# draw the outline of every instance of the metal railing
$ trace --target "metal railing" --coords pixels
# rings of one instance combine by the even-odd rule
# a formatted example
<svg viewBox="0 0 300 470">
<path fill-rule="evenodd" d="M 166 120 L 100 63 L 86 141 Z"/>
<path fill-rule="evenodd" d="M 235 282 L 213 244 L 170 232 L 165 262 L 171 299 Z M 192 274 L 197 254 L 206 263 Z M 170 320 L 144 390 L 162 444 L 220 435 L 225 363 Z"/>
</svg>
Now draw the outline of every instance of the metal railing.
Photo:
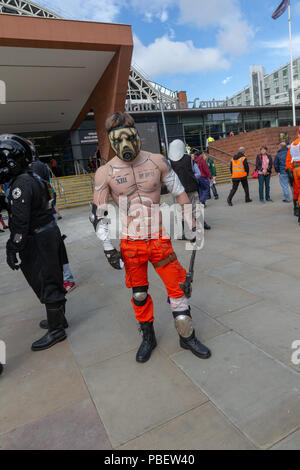
<svg viewBox="0 0 300 470">
<path fill-rule="evenodd" d="M 89 173 L 78 161 L 75 161 L 74 164 L 76 175 L 84 175 L 89 177 L 90 182 L 92 191 L 94 190 L 94 178 L 93 174 Z"/>
<path fill-rule="evenodd" d="M 219 152 L 230 157 L 231 159 L 235 156 L 221 149 L 215 148 L 217 147 L 209 146 L 209 149 L 211 149 Z M 252 164 L 252 165 L 256 166 L 256 161 L 247 159 L 248 163 Z M 218 159 L 218 158 L 214 156 L 214 158 Z M 219 158 L 221 161 L 223 160 Z M 224 161 L 223 161 L 224 163 L 226 162 Z"/>
<path fill-rule="evenodd" d="M 54 174 L 51 168 L 47 164 L 51 178 L 52 183 L 55 188 L 56 192 L 58 192 L 60 198 L 64 200 L 65 204 L 67 201 L 63 186 L 59 181 L 59 180 Z"/>
</svg>

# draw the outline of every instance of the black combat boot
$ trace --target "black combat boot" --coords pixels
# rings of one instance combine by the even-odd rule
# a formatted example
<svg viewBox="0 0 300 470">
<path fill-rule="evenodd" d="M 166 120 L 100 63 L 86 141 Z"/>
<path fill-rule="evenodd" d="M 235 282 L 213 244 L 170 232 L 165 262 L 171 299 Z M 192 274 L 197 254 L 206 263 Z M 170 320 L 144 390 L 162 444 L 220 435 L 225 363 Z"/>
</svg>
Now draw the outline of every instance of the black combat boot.
<svg viewBox="0 0 300 470">
<path fill-rule="evenodd" d="M 300 216 L 298 202 L 297 200 L 293 200 L 294 206 L 294 215 L 295 217 L 299 217 Z"/>
<path fill-rule="evenodd" d="M 64 327 L 65 318 L 64 315 L 64 304 L 46 304 L 47 313 L 48 331 L 46 335 L 39 340 L 32 344 L 32 351 L 39 351 L 51 348 L 53 346 L 57 343 L 62 341 L 67 338 Z"/>
<path fill-rule="evenodd" d="M 48 320 L 42 320 L 39 325 L 41 329 L 48 330 Z M 67 320 L 65 316 L 65 303 L 64 306 L 64 320 L 63 325 L 64 329 L 67 329 L 69 326 Z"/>
<path fill-rule="evenodd" d="M 183 349 L 190 350 L 193 354 L 202 359 L 209 359 L 211 356 L 211 351 L 205 346 L 196 338 L 195 331 L 194 331 L 192 335 L 188 338 L 184 338 L 180 336 L 180 345 Z"/>
<path fill-rule="evenodd" d="M 155 334 L 154 330 L 153 323 L 147 322 L 143 322 L 145 323 L 140 323 L 140 327 L 143 335 L 143 340 L 141 345 L 137 353 L 136 357 L 136 361 L 140 363 L 144 363 L 148 361 L 150 359 L 152 351 L 154 350 L 157 345 Z"/>
</svg>

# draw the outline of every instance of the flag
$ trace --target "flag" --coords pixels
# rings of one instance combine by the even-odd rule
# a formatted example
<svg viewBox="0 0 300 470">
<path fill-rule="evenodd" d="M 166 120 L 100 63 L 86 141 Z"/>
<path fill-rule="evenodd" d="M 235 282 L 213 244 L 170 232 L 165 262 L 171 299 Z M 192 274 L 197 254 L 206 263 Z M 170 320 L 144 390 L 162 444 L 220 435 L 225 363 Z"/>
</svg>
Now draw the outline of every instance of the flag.
<svg viewBox="0 0 300 470">
<path fill-rule="evenodd" d="M 272 18 L 275 20 L 279 18 L 279 17 L 283 15 L 286 10 L 290 5 L 290 0 L 283 0 L 274 13 L 273 12 Z"/>
</svg>

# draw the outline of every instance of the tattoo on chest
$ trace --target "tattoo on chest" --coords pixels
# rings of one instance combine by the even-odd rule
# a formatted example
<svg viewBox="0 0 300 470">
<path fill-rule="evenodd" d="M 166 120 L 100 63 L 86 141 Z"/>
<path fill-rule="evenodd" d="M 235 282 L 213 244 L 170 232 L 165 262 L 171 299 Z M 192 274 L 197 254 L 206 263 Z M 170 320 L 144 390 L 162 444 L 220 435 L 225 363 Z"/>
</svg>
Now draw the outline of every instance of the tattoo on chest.
<svg viewBox="0 0 300 470">
<path fill-rule="evenodd" d="M 118 185 L 124 184 L 128 182 L 128 181 L 126 177 L 122 177 L 120 178 L 116 178 L 116 181 Z"/>
<path fill-rule="evenodd" d="M 152 177 L 156 176 L 155 175 L 155 173 L 152 169 L 152 171 L 140 172 L 139 174 L 139 178 L 142 179 L 146 179 Z"/>
</svg>

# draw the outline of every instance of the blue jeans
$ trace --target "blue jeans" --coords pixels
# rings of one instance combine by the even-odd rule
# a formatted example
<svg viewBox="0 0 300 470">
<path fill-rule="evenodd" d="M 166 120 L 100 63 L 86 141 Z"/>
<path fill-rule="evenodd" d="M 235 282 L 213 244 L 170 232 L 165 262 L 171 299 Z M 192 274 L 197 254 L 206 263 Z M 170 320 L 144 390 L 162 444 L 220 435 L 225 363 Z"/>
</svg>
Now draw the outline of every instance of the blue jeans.
<svg viewBox="0 0 300 470">
<path fill-rule="evenodd" d="M 279 175 L 279 179 L 283 192 L 285 201 L 291 201 L 290 192 L 290 183 L 288 175 L 285 173 L 283 173 Z"/>
<path fill-rule="evenodd" d="M 65 264 L 63 267 L 63 271 L 64 281 L 65 282 L 75 283 L 74 278 L 71 271 L 70 266 L 69 264 Z"/>
<path fill-rule="evenodd" d="M 269 201 L 270 199 L 270 181 L 271 177 L 272 176 L 268 175 L 259 174 L 259 193 L 260 201 L 264 201 L 264 186 L 265 188 L 265 192 L 266 200 Z"/>
<path fill-rule="evenodd" d="M 205 204 L 210 195 L 210 182 L 209 178 L 202 177 L 200 178 L 199 179 L 199 192 L 200 202 L 203 204 Z"/>
</svg>

